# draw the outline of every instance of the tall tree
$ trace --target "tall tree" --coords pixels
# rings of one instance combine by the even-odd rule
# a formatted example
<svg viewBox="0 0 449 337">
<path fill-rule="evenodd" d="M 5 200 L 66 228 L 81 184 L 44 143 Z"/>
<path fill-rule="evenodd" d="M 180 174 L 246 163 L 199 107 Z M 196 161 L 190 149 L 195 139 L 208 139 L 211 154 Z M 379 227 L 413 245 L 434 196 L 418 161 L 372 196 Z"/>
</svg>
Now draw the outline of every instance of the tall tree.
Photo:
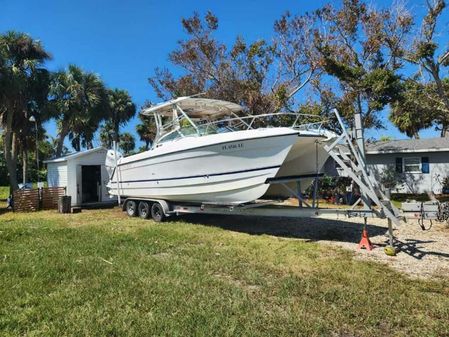
<svg viewBox="0 0 449 337">
<path fill-rule="evenodd" d="M 136 111 L 136 107 L 127 91 L 118 89 L 107 90 L 108 98 L 108 106 L 109 104 L 108 114 L 106 121 L 100 132 L 100 136 L 104 147 L 111 148 L 114 134 L 117 140 L 120 138 L 120 127 L 126 124 L 129 120 L 135 116 Z"/>
<path fill-rule="evenodd" d="M 3 145 L 5 158 L 8 170 L 10 185 L 12 189 L 17 189 L 17 162 L 20 149 L 19 143 L 27 138 L 30 130 L 29 123 L 29 118 L 32 114 L 38 121 L 42 121 L 40 114 L 46 102 L 48 86 L 48 72 L 44 67 L 44 62 L 50 58 L 50 54 L 45 50 L 40 42 L 23 33 L 13 32 L 8 32 L 0 37 L 0 104 L 0 121 L 4 131 L 4 138 Z M 27 148 L 22 147 L 22 152 Z"/>
<path fill-rule="evenodd" d="M 143 141 L 145 144 L 144 150 L 148 150 L 153 141 L 156 136 L 156 126 L 154 122 L 154 119 L 149 116 L 141 115 L 140 113 L 139 118 L 142 122 L 137 125 L 136 126 L 136 131 L 139 136 L 141 141 Z"/>
<path fill-rule="evenodd" d="M 135 147 L 135 140 L 133 136 L 129 133 L 126 132 L 121 135 L 119 143 L 119 147 L 124 153 L 124 155 L 128 155 L 132 153 L 134 151 Z"/>
<path fill-rule="evenodd" d="M 27 167 L 27 178 L 26 182 L 36 181 L 38 177 L 40 181 L 46 180 L 45 174 L 46 172 L 44 167 L 43 162 L 46 159 L 52 158 L 54 154 L 55 148 L 49 140 L 51 139 L 44 133 L 40 132 L 44 132 L 41 127 L 39 131 L 38 152 L 38 158 L 36 158 L 35 142 L 34 138 L 30 140 L 30 145 L 32 145 L 33 151 L 29 150 L 27 154 L 21 152 L 18 157 L 18 171 L 25 173 L 23 166 L 24 164 L 23 157 L 25 154 L 28 158 L 26 163 Z M 37 159 L 39 159 L 39 167 L 37 164 Z"/>
<path fill-rule="evenodd" d="M 439 32 L 438 28 L 439 20 L 446 7 L 446 2 L 443 0 L 426 0 L 427 12 L 422 22 L 419 33 L 414 34 L 415 37 L 410 44 L 402 44 L 402 51 L 401 55 L 403 59 L 419 67 L 418 71 L 421 76 L 421 80 L 425 83 L 431 82 L 435 85 L 426 87 L 430 90 L 433 88 L 434 92 L 429 92 L 430 96 L 428 99 L 433 100 L 437 97 L 437 101 L 435 105 L 439 106 L 438 110 L 434 112 L 434 122 L 441 133 L 441 137 L 449 137 L 449 92 L 446 90 L 442 71 L 449 66 L 449 50 L 446 45 L 443 47 L 438 41 Z M 441 33 L 445 35 L 447 26 L 443 26 Z"/>
<path fill-rule="evenodd" d="M 275 111 L 287 105 L 291 93 L 298 87 L 304 71 L 302 70 L 294 76 L 286 76 L 283 68 L 273 63 L 277 53 L 276 45 L 268 43 L 262 39 L 248 44 L 242 37 L 237 37 L 234 43 L 229 47 L 215 38 L 214 34 L 218 29 L 218 18 L 210 12 L 207 12 L 203 19 L 196 13 L 191 17 L 182 20 L 182 24 L 188 38 L 179 42 L 178 48 L 169 54 L 170 63 L 183 69 L 184 75 L 177 77 L 166 69 L 156 69 L 154 75 L 148 79 L 150 83 L 159 97 L 164 99 L 195 94 L 204 92 L 206 97 L 212 97 L 237 102 L 253 113 L 265 113 Z M 278 79 L 274 84 L 271 74 L 278 71 L 279 73 Z"/>
<path fill-rule="evenodd" d="M 107 97 L 104 85 L 99 76 L 93 73 L 85 72 L 80 68 L 74 65 L 70 65 L 66 71 L 59 71 L 54 74 L 52 78 L 50 90 L 50 98 L 52 103 L 54 114 L 58 129 L 56 155 L 60 157 L 67 135 L 72 142 L 72 146 L 78 151 L 84 146 L 91 149 L 94 135 L 100 124 L 104 120 L 108 113 Z"/>
<path fill-rule="evenodd" d="M 314 46 L 319 56 L 318 62 L 325 75 L 316 84 L 322 88 L 324 82 L 336 81 L 331 87 L 331 93 L 327 92 L 328 97 L 333 98 L 340 111 L 351 123 L 353 113 L 361 113 L 365 127 L 381 128 L 383 124 L 378 114 L 387 105 L 396 100 L 401 90 L 400 78 L 396 72 L 400 67 L 397 47 L 399 43 L 410 29 L 412 22 L 411 18 L 407 11 L 401 13 L 393 12 L 388 9 L 377 10 L 358 0 L 344 0 L 340 9 L 328 4 L 315 12 L 315 19 Z"/>
<path fill-rule="evenodd" d="M 274 90 L 279 103 L 285 103 L 288 110 L 295 110 L 293 97 L 297 93 L 309 83 L 319 76 L 321 72 L 320 65 L 320 58 L 314 47 L 314 20 L 316 19 L 313 15 L 307 14 L 299 16 L 294 16 L 289 12 L 287 12 L 274 22 L 274 42 L 275 58 L 274 60 L 276 76 L 270 87 Z"/>
<path fill-rule="evenodd" d="M 413 79 L 409 79 L 403 82 L 403 89 L 397 100 L 391 104 L 391 109 L 389 119 L 400 131 L 410 137 L 419 138 L 419 131 L 430 127 L 433 125 L 435 117 L 438 115 L 440 107 L 434 102 L 438 102 L 438 97 L 431 97 L 435 95 L 435 88 L 430 84 L 423 84 Z"/>
<path fill-rule="evenodd" d="M 111 131 L 104 126 L 100 128 L 100 129 L 99 135 L 101 146 L 105 148 L 111 148 L 112 141 L 113 141 L 111 133 Z"/>
</svg>

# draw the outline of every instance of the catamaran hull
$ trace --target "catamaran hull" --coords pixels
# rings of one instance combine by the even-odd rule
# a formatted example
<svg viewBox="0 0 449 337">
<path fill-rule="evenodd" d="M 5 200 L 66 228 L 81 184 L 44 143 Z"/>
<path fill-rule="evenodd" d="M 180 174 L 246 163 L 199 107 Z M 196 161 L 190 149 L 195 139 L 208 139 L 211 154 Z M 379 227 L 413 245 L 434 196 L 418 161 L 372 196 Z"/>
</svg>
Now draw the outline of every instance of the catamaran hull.
<svg viewBox="0 0 449 337">
<path fill-rule="evenodd" d="M 297 138 L 297 133 L 287 128 L 281 130 L 255 130 L 235 132 L 228 136 L 219 137 L 215 135 L 207 137 L 214 142 L 197 147 L 202 138 L 196 142 L 196 147 L 185 148 L 179 142 L 179 150 L 167 153 L 157 150 L 150 156 L 138 155 L 124 158 L 125 162 L 120 163 L 114 173 L 108 186 L 112 195 L 120 195 L 126 197 L 163 199 L 170 201 L 229 204 L 237 204 L 253 201 L 264 195 L 269 187 L 266 180 L 275 177 Z M 167 146 L 172 147 L 173 143 Z"/>
<path fill-rule="evenodd" d="M 300 134 L 295 143 L 291 148 L 285 160 L 276 175 L 274 179 L 283 179 L 287 182 L 284 183 L 288 188 L 280 184 L 273 183 L 265 193 L 264 198 L 287 198 L 293 195 L 292 191 L 297 192 L 298 188 L 298 180 L 300 183 L 300 189 L 302 193 L 310 186 L 313 181 L 313 177 L 316 173 L 321 171 L 329 155 L 323 147 L 325 143 L 331 140 L 319 135 L 315 136 L 308 135 L 304 136 Z M 288 179 L 301 178 L 296 181 L 288 181 Z"/>
</svg>

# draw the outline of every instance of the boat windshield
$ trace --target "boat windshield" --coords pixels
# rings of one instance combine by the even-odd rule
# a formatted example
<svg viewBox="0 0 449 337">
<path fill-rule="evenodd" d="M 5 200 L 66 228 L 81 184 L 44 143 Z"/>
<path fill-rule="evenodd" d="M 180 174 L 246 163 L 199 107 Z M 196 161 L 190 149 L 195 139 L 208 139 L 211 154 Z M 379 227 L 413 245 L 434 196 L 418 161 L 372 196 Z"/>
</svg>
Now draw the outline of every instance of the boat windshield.
<svg viewBox="0 0 449 337">
<path fill-rule="evenodd" d="M 228 118 L 220 120 L 211 121 L 207 120 L 197 120 L 192 123 L 180 119 L 178 126 L 161 137 L 157 143 L 161 143 L 185 137 L 194 137 L 231 132 L 260 128 L 281 127 L 290 127 L 302 130 L 320 130 L 323 123 L 322 121 L 317 122 L 317 116 L 311 115 L 304 115 L 292 113 L 277 113 L 273 114 L 269 114 Z"/>
<path fill-rule="evenodd" d="M 155 120 L 156 128 L 156 136 L 153 145 L 158 147 L 158 144 L 186 137 L 195 137 L 262 128 L 281 127 L 287 127 L 298 130 L 304 131 L 323 132 L 322 126 L 324 122 L 319 115 L 283 112 L 254 115 L 242 115 L 244 111 L 243 107 L 235 103 L 220 100 L 204 98 L 200 98 L 193 96 L 187 97 L 181 97 L 150 107 L 141 112 L 145 115 L 153 115 Z"/>
<path fill-rule="evenodd" d="M 229 124 L 224 122 L 217 124 L 212 124 L 198 125 L 196 129 L 190 125 L 182 126 L 178 129 L 170 132 L 162 137 L 158 142 L 161 143 L 174 140 L 178 138 L 188 137 L 203 136 L 208 135 L 225 133 L 229 132 L 238 131 L 230 126 L 226 124 Z"/>
</svg>

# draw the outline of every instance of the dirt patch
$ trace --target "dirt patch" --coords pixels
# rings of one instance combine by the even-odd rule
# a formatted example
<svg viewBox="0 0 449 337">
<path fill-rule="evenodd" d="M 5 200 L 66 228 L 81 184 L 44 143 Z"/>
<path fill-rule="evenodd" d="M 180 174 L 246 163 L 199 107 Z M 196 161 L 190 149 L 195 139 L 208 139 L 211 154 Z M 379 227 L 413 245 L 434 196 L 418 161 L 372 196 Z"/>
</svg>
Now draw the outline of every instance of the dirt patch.
<svg viewBox="0 0 449 337">
<path fill-rule="evenodd" d="M 334 241 L 326 241 L 330 243 L 355 251 L 357 259 L 366 259 L 381 262 L 387 264 L 397 270 L 417 278 L 442 277 L 449 278 L 449 227 L 444 223 L 434 223 L 430 230 L 423 231 L 416 221 L 411 221 L 398 227 L 393 231 L 396 239 L 396 245 L 400 250 L 397 256 L 392 257 L 385 254 L 383 250 L 388 242 L 386 221 L 381 219 L 369 219 L 368 223 L 385 229 L 385 234 L 378 231 L 369 232 L 371 242 L 376 246 L 371 252 L 358 249 L 354 243 Z M 357 220 L 349 220 L 349 221 L 357 223 Z"/>
<path fill-rule="evenodd" d="M 410 221 L 395 229 L 396 244 L 401 250 L 395 257 L 387 256 L 384 252 L 384 247 L 388 245 L 388 234 L 387 221 L 383 219 L 369 218 L 367 227 L 371 241 L 376 247 L 371 251 L 356 248 L 361 238 L 363 219 L 359 218 L 343 219 L 345 220 L 306 218 L 297 219 L 285 218 L 246 217 L 230 216 L 207 216 L 195 215 L 184 219 L 189 222 L 219 227 L 229 230 L 255 235 L 270 235 L 278 237 L 304 240 L 304 241 L 325 243 L 334 246 L 338 246 L 353 251 L 357 259 L 380 262 L 388 265 L 393 268 L 414 278 L 425 278 L 440 277 L 449 278 L 449 227 L 444 223 L 434 223 L 432 228 L 424 232 L 415 221 Z"/>
</svg>

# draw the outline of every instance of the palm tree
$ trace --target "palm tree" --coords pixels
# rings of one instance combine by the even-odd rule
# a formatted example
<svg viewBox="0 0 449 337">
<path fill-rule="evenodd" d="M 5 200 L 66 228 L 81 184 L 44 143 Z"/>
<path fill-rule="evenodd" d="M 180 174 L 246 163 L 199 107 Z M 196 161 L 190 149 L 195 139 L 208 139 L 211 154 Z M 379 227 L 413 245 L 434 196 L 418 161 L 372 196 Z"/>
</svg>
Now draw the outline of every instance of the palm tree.
<svg viewBox="0 0 449 337">
<path fill-rule="evenodd" d="M 148 150 L 150 145 L 153 141 L 156 136 L 156 127 L 151 117 L 143 115 L 139 115 L 139 117 L 142 122 L 143 123 L 136 125 L 136 130 L 139 136 L 141 141 L 145 142 L 145 150 Z"/>
<path fill-rule="evenodd" d="M 100 130 L 99 136 L 101 144 L 102 147 L 107 148 L 111 148 L 112 142 L 112 136 L 108 128 L 107 128 L 105 124 Z"/>
<path fill-rule="evenodd" d="M 135 140 L 133 136 L 129 133 L 126 132 L 121 135 L 119 143 L 119 148 L 123 151 L 125 155 L 128 155 L 132 153 L 132 152 L 135 148 Z"/>
<path fill-rule="evenodd" d="M 3 146 L 5 159 L 9 176 L 10 185 L 13 190 L 18 189 L 17 178 L 17 162 L 21 141 L 25 141 L 29 135 L 30 128 L 28 119 L 32 114 L 39 122 L 43 122 L 42 110 L 47 101 L 48 83 L 49 78 L 48 71 L 43 67 L 46 60 L 50 59 L 49 53 L 45 50 L 40 42 L 25 34 L 11 31 L 0 36 L 0 124 L 4 130 L 4 139 Z M 27 149 L 22 146 L 22 152 Z M 26 156 L 26 152 L 21 154 Z"/>
<path fill-rule="evenodd" d="M 119 131 L 121 126 L 125 125 L 136 113 L 136 107 L 127 91 L 118 89 L 114 89 L 112 90 L 108 90 L 108 101 L 109 107 L 108 111 L 109 113 L 107 122 L 103 126 L 100 132 L 100 136 L 103 146 L 110 148 L 113 140 L 113 134 L 118 139 L 120 138 Z"/>
<path fill-rule="evenodd" d="M 53 106 L 54 116 L 57 123 L 58 130 L 56 156 L 60 156 L 62 152 L 65 139 L 68 135 L 74 148 L 78 151 L 83 147 L 91 148 L 94 135 L 100 123 L 107 115 L 108 109 L 106 91 L 103 83 L 97 74 L 85 72 L 80 68 L 74 65 L 69 65 L 67 71 L 59 71 L 54 74 L 51 82 L 50 91 L 51 102 Z"/>
</svg>

